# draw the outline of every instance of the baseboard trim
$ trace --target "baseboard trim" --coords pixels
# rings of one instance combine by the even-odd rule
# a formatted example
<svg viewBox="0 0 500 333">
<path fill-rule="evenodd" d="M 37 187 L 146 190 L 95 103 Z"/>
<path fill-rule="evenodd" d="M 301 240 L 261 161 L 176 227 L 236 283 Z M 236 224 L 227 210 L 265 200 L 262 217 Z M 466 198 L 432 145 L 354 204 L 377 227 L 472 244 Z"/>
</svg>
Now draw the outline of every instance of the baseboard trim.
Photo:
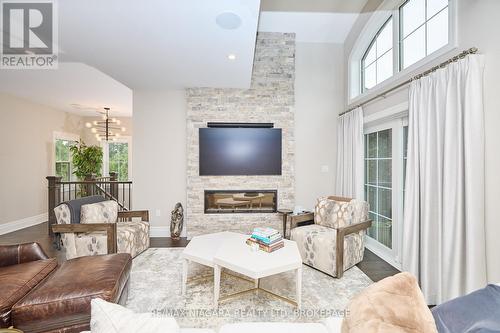
<svg viewBox="0 0 500 333">
<path fill-rule="evenodd" d="M 170 228 L 168 227 L 162 227 L 152 226 L 150 229 L 150 237 L 170 237 Z"/>
<path fill-rule="evenodd" d="M 150 237 L 169 237 L 171 236 L 170 231 L 170 227 L 164 226 L 151 226 L 150 229 Z M 186 230 L 185 228 L 181 234 L 181 237 L 186 237 Z"/>
<path fill-rule="evenodd" d="M 2 235 L 23 229 L 29 227 L 49 221 L 48 220 L 48 213 L 43 213 L 38 215 L 29 217 L 22 219 L 9 222 L 0 225 L 0 235 Z"/>
</svg>

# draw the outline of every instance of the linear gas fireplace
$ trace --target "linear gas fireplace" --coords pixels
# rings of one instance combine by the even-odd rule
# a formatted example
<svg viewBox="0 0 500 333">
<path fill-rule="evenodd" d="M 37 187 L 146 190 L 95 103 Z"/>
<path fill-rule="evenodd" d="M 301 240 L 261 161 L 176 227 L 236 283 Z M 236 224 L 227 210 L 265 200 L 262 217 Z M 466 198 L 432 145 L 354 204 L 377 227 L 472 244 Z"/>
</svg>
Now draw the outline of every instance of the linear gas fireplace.
<svg viewBox="0 0 500 333">
<path fill-rule="evenodd" d="M 204 195 L 204 202 L 205 200 L 204 210 L 205 214 L 238 213 L 275 213 L 277 210 L 277 190 L 257 190 L 253 191 L 229 190 L 205 190 Z"/>
</svg>

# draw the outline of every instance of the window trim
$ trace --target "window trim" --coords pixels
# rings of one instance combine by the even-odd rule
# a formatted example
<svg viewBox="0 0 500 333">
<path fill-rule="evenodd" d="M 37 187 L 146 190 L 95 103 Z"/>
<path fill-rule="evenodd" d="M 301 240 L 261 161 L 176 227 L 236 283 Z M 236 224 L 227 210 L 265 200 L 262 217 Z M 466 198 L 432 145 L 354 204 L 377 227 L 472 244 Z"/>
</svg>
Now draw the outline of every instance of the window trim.
<svg viewBox="0 0 500 333">
<path fill-rule="evenodd" d="M 114 141 L 111 141 L 111 143 L 128 143 L 128 177 L 130 181 L 132 178 L 132 136 L 121 136 Z M 109 176 L 109 155 L 108 142 L 104 141 L 101 141 L 100 144 L 103 150 L 103 161 L 102 174 L 108 176 Z"/>
<path fill-rule="evenodd" d="M 347 106 L 351 106 L 362 103 L 365 100 L 409 79 L 419 73 L 425 68 L 429 68 L 437 64 L 446 55 L 450 55 L 456 51 L 458 47 L 457 34 L 457 0 L 449 0 L 448 8 L 449 22 L 449 40 L 448 44 L 430 54 L 404 69 L 400 71 L 399 36 L 400 31 L 399 26 L 399 7 L 408 0 L 385 0 L 371 16 L 361 31 L 352 48 L 348 59 L 347 80 L 348 85 L 347 94 Z M 378 32 L 379 27 L 392 15 L 395 26 L 393 29 L 394 41 L 393 50 L 395 53 L 393 57 L 393 62 L 395 67 L 393 76 L 364 92 L 360 90 L 362 85 L 361 76 L 361 60 L 367 48 L 375 35 L 374 31 Z"/>
<path fill-rule="evenodd" d="M 52 148 L 52 152 L 51 173 L 56 176 L 56 140 L 60 140 L 73 141 L 79 142 L 81 137 L 77 134 L 71 133 L 69 132 L 53 131 Z M 70 180 L 75 179 L 71 169 L 70 170 Z"/>
<path fill-rule="evenodd" d="M 384 110 L 375 114 L 364 117 L 364 128 L 363 137 L 367 134 L 388 129 L 392 129 L 392 194 L 392 218 L 393 222 L 392 235 L 392 249 L 390 249 L 369 236 L 366 237 L 366 247 L 396 268 L 401 269 L 402 250 L 403 214 L 403 195 L 398 195 L 403 189 L 404 183 L 403 174 L 403 155 L 404 151 L 403 142 L 403 127 L 408 125 L 408 103 L 405 102 Z M 365 176 L 365 169 L 363 173 Z"/>
<path fill-rule="evenodd" d="M 408 109 L 409 105 L 407 101 L 372 114 L 368 115 L 363 118 L 363 137 L 370 131 L 379 131 L 387 128 L 389 124 L 397 124 L 400 128 L 400 140 L 399 144 L 401 148 L 395 151 L 395 146 L 393 141 L 393 156 L 399 156 L 398 160 L 400 164 L 397 168 L 401 174 L 397 178 L 393 175 L 393 191 L 398 191 L 403 189 L 404 182 L 403 175 L 403 127 L 408 125 Z M 393 247 L 392 251 L 371 238 L 366 237 L 367 248 L 395 267 L 401 270 L 401 262 L 403 238 L 402 230 L 397 228 L 402 228 L 402 223 L 398 226 L 395 225 L 403 220 L 403 212 L 402 201 L 397 205 L 393 202 L 394 211 L 392 212 L 393 220 L 398 219 L 394 226 L 393 233 L 397 236 L 394 236 L 392 241 Z M 363 159 L 364 162 L 364 154 Z"/>
</svg>

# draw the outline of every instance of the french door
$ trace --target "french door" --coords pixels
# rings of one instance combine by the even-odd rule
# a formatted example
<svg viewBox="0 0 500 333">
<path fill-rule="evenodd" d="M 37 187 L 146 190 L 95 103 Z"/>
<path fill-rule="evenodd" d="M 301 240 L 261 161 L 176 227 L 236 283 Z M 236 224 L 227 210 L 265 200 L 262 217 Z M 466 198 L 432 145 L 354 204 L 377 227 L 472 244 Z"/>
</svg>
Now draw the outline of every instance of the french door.
<svg viewBox="0 0 500 333">
<path fill-rule="evenodd" d="M 397 119 L 373 126 L 365 126 L 365 147 L 364 166 L 365 170 L 364 193 L 365 199 L 370 205 L 369 217 L 373 222 L 372 227 L 368 229 L 366 245 L 373 252 L 397 268 L 401 268 L 401 250 L 403 211 L 404 185 L 407 125 L 405 119 Z"/>
</svg>

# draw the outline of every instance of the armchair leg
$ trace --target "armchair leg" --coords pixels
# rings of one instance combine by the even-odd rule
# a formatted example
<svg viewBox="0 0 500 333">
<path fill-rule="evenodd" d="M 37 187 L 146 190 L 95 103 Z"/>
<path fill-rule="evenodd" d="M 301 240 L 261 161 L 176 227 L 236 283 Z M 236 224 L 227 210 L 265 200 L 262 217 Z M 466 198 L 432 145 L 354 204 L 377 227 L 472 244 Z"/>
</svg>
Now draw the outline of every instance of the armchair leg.
<svg viewBox="0 0 500 333">
<path fill-rule="evenodd" d="M 107 232 L 107 249 L 108 254 L 118 253 L 117 252 L 117 223 L 110 223 Z"/>
<path fill-rule="evenodd" d="M 344 240 L 345 236 L 343 231 L 341 230 L 337 230 L 336 237 L 336 272 L 337 278 L 342 278 L 344 271 L 343 263 L 344 261 Z"/>
<path fill-rule="evenodd" d="M 372 220 L 367 220 L 367 221 L 354 224 L 346 227 L 338 228 L 336 232 L 336 264 L 337 278 L 342 278 L 344 271 L 344 240 L 346 235 L 348 235 L 359 232 L 359 231 L 368 229 L 372 224 Z"/>
</svg>

